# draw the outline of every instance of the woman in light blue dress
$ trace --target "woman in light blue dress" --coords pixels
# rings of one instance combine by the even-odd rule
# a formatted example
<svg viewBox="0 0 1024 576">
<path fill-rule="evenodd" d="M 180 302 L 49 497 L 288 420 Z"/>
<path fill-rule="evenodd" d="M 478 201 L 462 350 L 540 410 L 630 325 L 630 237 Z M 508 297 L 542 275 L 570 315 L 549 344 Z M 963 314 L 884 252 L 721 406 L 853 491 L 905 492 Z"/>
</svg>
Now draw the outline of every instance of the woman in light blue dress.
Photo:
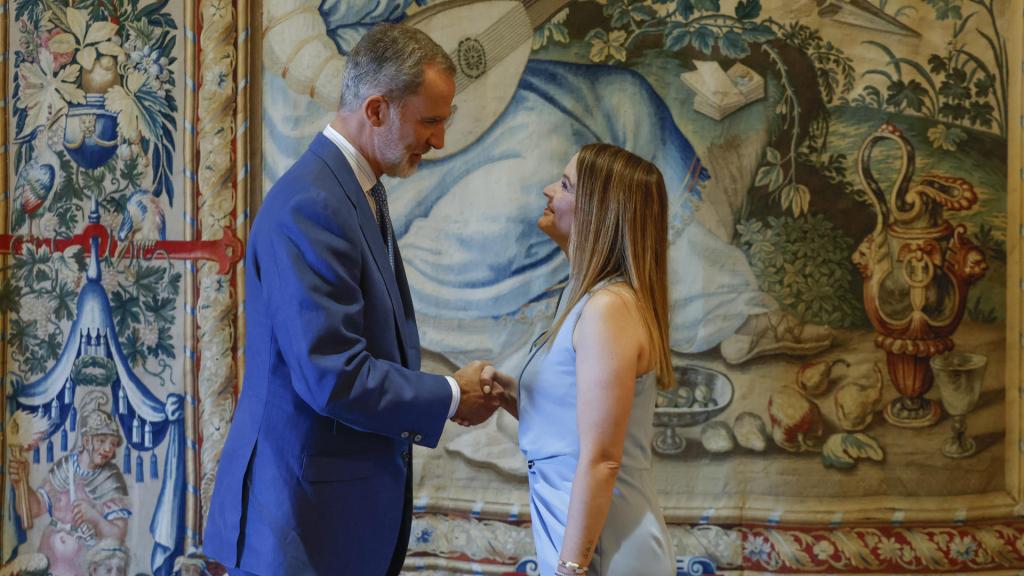
<svg viewBox="0 0 1024 576">
<path fill-rule="evenodd" d="M 569 162 L 561 179 L 543 190 L 549 202 L 537 225 L 568 254 L 571 271 L 568 287 L 551 329 L 535 343 L 518 384 L 509 376 L 488 370 L 507 393 L 504 408 L 520 419 L 519 444 L 528 462 L 532 526 L 541 575 L 584 573 L 603 576 L 666 576 L 675 573 L 672 543 L 658 504 L 653 481 L 651 443 L 657 386 L 670 386 L 672 377 L 668 343 L 667 232 L 668 202 L 662 175 L 654 165 L 618 147 L 601 143 L 584 146 Z"/>
</svg>

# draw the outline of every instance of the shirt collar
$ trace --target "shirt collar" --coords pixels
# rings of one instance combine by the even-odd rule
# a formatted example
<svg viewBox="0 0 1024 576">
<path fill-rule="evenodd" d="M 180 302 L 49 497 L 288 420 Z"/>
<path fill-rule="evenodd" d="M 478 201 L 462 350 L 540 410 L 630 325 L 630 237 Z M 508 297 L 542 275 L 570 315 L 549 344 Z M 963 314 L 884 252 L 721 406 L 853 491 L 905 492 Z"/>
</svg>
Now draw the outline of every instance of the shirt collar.
<svg viewBox="0 0 1024 576">
<path fill-rule="evenodd" d="M 377 180 L 369 163 L 353 144 L 347 140 L 347 139 L 329 124 L 323 129 L 323 135 L 336 145 L 349 162 L 364 193 L 367 192 L 376 184 Z"/>
</svg>

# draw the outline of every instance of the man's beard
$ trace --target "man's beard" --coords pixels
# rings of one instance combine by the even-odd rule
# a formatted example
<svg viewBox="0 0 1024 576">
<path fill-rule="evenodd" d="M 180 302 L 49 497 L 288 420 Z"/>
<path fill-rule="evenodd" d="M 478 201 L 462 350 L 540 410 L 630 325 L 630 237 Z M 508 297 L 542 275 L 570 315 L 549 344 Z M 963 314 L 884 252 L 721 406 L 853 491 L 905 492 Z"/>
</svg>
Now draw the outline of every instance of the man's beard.
<svg viewBox="0 0 1024 576">
<path fill-rule="evenodd" d="M 401 127 L 397 119 L 390 122 L 386 131 L 382 136 L 379 148 L 384 173 L 389 176 L 397 178 L 406 178 L 412 175 L 418 169 L 418 164 L 412 162 L 411 158 L 401 143 L 400 131 Z"/>
</svg>

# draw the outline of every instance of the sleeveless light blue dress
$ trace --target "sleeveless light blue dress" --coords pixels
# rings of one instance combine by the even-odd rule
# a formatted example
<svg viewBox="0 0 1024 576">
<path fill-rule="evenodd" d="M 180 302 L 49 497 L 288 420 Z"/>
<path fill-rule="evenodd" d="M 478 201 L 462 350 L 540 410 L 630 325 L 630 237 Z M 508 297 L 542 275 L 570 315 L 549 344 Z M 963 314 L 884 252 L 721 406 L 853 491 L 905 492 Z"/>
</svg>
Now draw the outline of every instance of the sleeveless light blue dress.
<svg viewBox="0 0 1024 576">
<path fill-rule="evenodd" d="M 543 346 L 538 339 L 521 374 L 519 388 L 519 445 L 528 462 L 532 528 L 540 572 L 544 576 L 553 574 L 558 561 L 567 522 L 572 485 L 579 457 L 579 435 L 577 426 L 576 355 L 572 342 L 573 332 L 583 308 L 592 293 L 611 282 L 607 281 L 595 286 L 569 313 L 550 347 Z M 607 518 L 590 565 L 590 576 L 667 576 L 675 574 L 674 550 L 657 499 L 653 478 L 651 444 L 657 387 L 655 374 L 651 372 L 637 379 L 621 465 Z"/>
</svg>

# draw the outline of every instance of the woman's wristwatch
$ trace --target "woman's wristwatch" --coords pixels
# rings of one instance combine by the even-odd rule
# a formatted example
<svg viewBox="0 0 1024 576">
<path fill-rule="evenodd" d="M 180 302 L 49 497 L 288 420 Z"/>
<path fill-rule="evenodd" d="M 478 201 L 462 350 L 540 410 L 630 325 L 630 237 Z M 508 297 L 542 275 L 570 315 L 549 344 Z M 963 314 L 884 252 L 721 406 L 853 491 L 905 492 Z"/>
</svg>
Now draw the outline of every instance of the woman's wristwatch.
<svg viewBox="0 0 1024 576">
<path fill-rule="evenodd" d="M 575 562 L 563 560 L 559 560 L 556 570 L 557 575 L 571 576 L 587 574 L 588 568 Z"/>
</svg>

